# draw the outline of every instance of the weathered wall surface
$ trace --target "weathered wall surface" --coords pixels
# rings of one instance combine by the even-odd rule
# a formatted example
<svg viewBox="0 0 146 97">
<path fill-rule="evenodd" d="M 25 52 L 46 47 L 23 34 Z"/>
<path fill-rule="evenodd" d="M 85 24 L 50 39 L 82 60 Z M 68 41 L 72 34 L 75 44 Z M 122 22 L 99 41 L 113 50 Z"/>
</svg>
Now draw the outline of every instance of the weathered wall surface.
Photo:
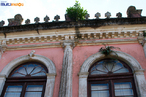
<svg viewBox="0 0 146 97">
<path fill-rule="evenodd" d="M 79 46 L 74 48 L 73 51 L 73 82 L 72 80 L 73 84 L 73 89 L 72 89 L 73 91 L 72 96 L 74 97 L 78 97 L 79 81 L 79 79 L 78 74 L 83 63 L 88 57 L 98 52 L 101 47 L 103 47 L 103 45 L 98 45 L 100 46 L 85 46 L 79 47 Z M 120 51 L 124 52 L 132 56 L 139 62 L 143 69 L 146 69 L 146 64 L 145 66 L 146 60 L 146 58 L 145 58 L 143 49 L 141 45 L 142 44 L 136 43 L 132 43 L 134 44 L 127 44 L 111 45 L 109 46 L 119 47 L 121 50 Z M 144 73 L 145 75 L 145 79 L 146 77 L 146 72 Z"/>
<path fill-rule="evenodd" d="M 60 81 L 62 68 L 63 56 L 63 48 L 47 48 L 43 49 L 35 49 L 23 50 L 5 51 L 3 54 L 1 59 L 0 60 L 0 73 L 2 70 L 8 63 L 17 58 L 24 55 L 28 55 L 32 50 L 35 50 L 35 53 L 33 54 L 36 54 L 44 56 L 48 58 L 53 61 L 53 62 L 55 65 L 57 74 L 55 79 L 55 83 L 53 95 L 55 95 L 52 97 L 58 97 L 59 91 Z"/>
<path fill-rule="evenodd" d="M 29 54 L 32 50 L 35 50 L 35 54 L 42 55 L 48 58 L 53 61 L 54 65 L 55 64 L 57 75 L 55 79 L 55 85 L 54 90 L 53 97 L 58 97 L 59 91 L 60 82 L 61 76 L 62 67 L 64 51 L 63 48 L 46 48 L 42 49 L 38 49 L 20 50 L 13 50 L 5 51 L 3 54 L 1 59 L 0 60 L 0 73 L 4 67 L 10 62 L 15 59 L 21 56 Z M 103 47 L 103 45 L 99 45 L 97 46 L 78 46 L 73 49 L 73 68 L 72 85 L 72 96 L 74 97 L 78 97 L 79 81 L 79 79 L 78 74 L 83 63 L 88 57 L 98 52 L 101 47 Z M 134 57 L 141 65 L 143 69 L 146 69 L 145 62 L 146 64 L 146 58 L 145 58 L 143 49 L 141 45 L 142 44 L 137 43 L 134 43 L 130 44 L 121 44 L 109 45 L 112 46 L 118 47 L 122 50 L 121 51 L 126 53 Z M 146 76 L 146 71 L 145 73 L 145 78 Z"/>
</svg>

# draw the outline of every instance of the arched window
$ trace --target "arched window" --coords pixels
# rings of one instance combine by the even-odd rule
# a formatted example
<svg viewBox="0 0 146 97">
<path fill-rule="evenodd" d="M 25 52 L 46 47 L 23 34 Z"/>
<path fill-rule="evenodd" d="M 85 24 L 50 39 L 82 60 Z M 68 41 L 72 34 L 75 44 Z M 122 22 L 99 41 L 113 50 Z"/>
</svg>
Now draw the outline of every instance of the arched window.
<svg viewBox="0 0 146 97">
<path fill-rule="evenodd" d="M 44 94 L 47 77 L 46 74 L 48 71 L 44 65 L 40 63 L 34 62 L 29 62 L 27 63 L 22 64 L 17 67 L 11 72 L 9 76 L 6 80 L 6 82 L 2 93 L 2 97 L 44 97 Z"/>
<path fill-rule="evenodd" d="M 137 95 L 134 82 L 132 70 L 131 71 L 130 67 L 123 62 L 119 60 L 111 59 L 105 59 L 94 63 L 90 68 L 89 70 L 88 83 L 88 97 L 137 97 Z"/>
</svg>

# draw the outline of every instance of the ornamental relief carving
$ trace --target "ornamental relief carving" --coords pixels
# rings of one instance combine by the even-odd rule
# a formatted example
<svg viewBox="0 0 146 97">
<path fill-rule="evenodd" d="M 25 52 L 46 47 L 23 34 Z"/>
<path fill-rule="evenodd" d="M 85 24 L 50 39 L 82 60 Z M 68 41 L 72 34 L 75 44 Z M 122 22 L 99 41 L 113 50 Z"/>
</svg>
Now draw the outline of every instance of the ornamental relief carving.
<svg viewBox="0 0 146 97">
<path fill-rule="evenodd" d="M 7 45 L 12 44 L 18 44 L 33 43 L 51 42 L 57 41 L 72 40 L 78 39 L 78 35 L 77 34 L 72 32 L 69 32 L 65 34 L 55 35 L 57 34 L 53 35 L 48 35 L 32 36 L 23 37 L 11 38 L 6 38 L 6 41 Z M 84 40 L 84 39 L 88 40 L 93 39 L 107 39 L 122 38 L 127 38 L 138 37 L 139 31 L 134 30 L 132 31 L 128 30 L 122 31 L 106 31 L 102 30 L 105 32 L 99 31 L 94 31 L 94 33 L 91 29 L 91 31 L 89 30 L 88 32 L 84 31 L 80 31 L 80 40 Z M 138 39 L 139 41 L 142 39 Z"/>
</svg>

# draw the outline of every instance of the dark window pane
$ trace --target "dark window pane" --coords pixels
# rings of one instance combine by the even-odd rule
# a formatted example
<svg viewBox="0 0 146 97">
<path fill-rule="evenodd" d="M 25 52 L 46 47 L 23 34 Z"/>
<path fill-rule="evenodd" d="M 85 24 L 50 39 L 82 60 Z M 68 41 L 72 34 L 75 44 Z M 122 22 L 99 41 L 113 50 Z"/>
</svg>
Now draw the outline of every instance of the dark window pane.
<svg viewBox="0 0 146 97">
<path fill-rule="evenodd" d="M 26 89 L 25 97 L 41 97 L 43 88 L 43 85 L 28 85 Z"/>
<path fill-rule="evenodd" d="M 102 90 L 109 89 L 109 88 L 108 84 L 91 84 L 91 90 Z"/>
<path fill-rule="evenodd" d="M 43 87 L 43 85 L 28 85 L 26 91 L 42 91 Z"/>
<path fill-rule="evenodd" d="M 114 83 L 115 93 L 116 96 L 123 96 L 127 97 L 133 95 L 133 91 L 132 87 L 131 82 L 123 82 L 119 83 Z"/>
<path fill-rule="evenodd" d="M 41 65 L 33 63 L 29 63 L 24 65 L 23 65 L 15 69 L 12 74 L 11 77 L 19 77 L 32 76 L 45 76 L 47 72 Z"/>
<path fill-rule="evenodd" d="M 43 92 L 26 92 L 25 95 L 25 97 L 41 97 L 42 93 Z"/>
<path fill-rule="evenodd" d="M 109 88 L 108 84 L 91 84 L 91 97 L 109 97 Z"/>
<path fill-rule="evenodd" d="M 4 97 L 20 97 L 22 89 L 22 86 L 8 86 L 5 93 Z"/>
<path fill-rule="evenodd" d="M 109 74 L 116 73 L 126 73 L 130 71 L 125 67 L 124 66 L 120 61 L 116 60 L 103 60 L 99 62 L 98 62 L 95 64 L 94 65 L 91 69 L 90 72 L 91 75 L 100 74 L 106 74 L 111 73 Z"/>
<path fill-rule="evenodd" d="M 107 90 L 103 91 L 91 91 L 91 97 L 109 97 L 109 91 Z"/>
</svg>

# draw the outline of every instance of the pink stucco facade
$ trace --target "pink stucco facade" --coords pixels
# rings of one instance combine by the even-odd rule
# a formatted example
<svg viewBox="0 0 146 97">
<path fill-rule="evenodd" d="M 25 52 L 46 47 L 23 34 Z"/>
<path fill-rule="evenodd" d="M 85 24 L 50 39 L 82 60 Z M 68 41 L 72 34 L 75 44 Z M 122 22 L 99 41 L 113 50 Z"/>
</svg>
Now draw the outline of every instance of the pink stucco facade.
<svg viewBox="0 0 146 97">
<path fill-rule="evenodd" d="M 78 74 L 80 70 L 80 68 L 85 60 L 90 56 L 98 52 L 101 47 L 103 47 L 103 45 L 98 45 L 100 46 L 91 46 L 77 47 L 73 49 L 73 97 L 78 97 L 79 89 L 79 78 Z M 119 47 L 121 50 L 120 51 L 124 52 L 132 56 L 133 57 L 139 62 L 143 69 L 146 69 L 146 64 L 145 66 L 146 60 L 143 49 L 141 45 L 137 43 L 132 43 L 134 44 L 127 44 L 111 45 L 109 46 Z M 144 74 L 146 79 L 146 72 Z"/>
<path fill-rule="evenodd" d="M 8 87 L 13 84 L 15 88 L 19 86 L 23 87 L 19 97 L 23 97 L 29 92 L 33 92 L 26 90 L 29 85 L 34 85 L 37 87 L 38 84 L 42 86 L 40 91 L 34 91 L 40 93 L 41 97 L 91 97 L 94 95 L 91 84 L 97 85 L 107 84 L 107 92 L 108 97 L 118 97 L 124 97 L 128 94 L 119 93 L 115 93 L 116 89 L 114 84 L 117 82 L 120 85 L 128 82 L 131 87 L 129 88 L 117 88 L 122 91 L 123 90 L 129 89 L 133 92 L 127 96 L 135 97 L 146 97 L 146 55 L 146 17 L 141 17 L 141 10 L 136 10 L 135 6 L 130 6 L 128 10 L 127 18 L 123 18 L 121 13 L 118 13 L 118 18 L 110 18 L 110 16 L 104 19 L 97 18 L 93 19 L 74 21 L 57 21 L 31 24 L 28 23 L 23 25 L 22 26 L 20 22 L 22 17 L 19 13 L 13 18 L 15 19 L 10 19 L 12 23 L 7 26 L 3 26 L 1 21 L 0 24 L 0 97 L 4 97 L 8 94 L 7 91 Z M 101 44 L 107 44 L 108 46 L 112 46 L 120 48 L 116 53 L 111 52 L 106 56 L 107 53 L 103 53 L 99 52 L 100 48 L 105 46 Z M 89 70 L 93 64 L 97 67 L 93 69 L 94 75 L 89 73 Z M 94 97 L 97 97 L 99 91 L 106 91 L 101 89 L 97 89 Z M 15 69 L 16 76 L 8 76 Z M 32 73 L 38 66 L 42 70 L 35 70 L 38 72 Z M 118 54 L 118 60 L 110 60 L 110 58 L 116 58 Z M 27 70 L 29 66 L 32 66 L 30 71 L 28 74 Z M 22 73 L 17 70 L 22 68 L 24 69 Z M 139 14 L 139 17 L 135 17 L 134 13 Z M 39 75 L 33 76 L 38 73 L 44 73 Z M 42 63 L 37 65 L 37 61 L 38 62 Z M 106 68 L 107 64 L 110 69 Z M 15 17 L 18 16 L 18 21 Z M 120 73 L 116 71 L 121 70 Z M 96 65 L 95 62 L 99 62 Z M 110 62 L 110 64 L 105 62 Z M 101 68 L 97 66 L 102 66 Z M 101 61 L 99 60 L 104 59 Z M 118 64 L 119 68 L 117 66 Z M 112 69 L 110 67 L 111 65 Z"/>
<path fill-rule="evenodd" d="M 61 75 L 62 68 L 63 56 L 63 48 L 45 48 L 43 49 L 35 49 L 36 52 L 34 53 L 36 54 L 44 56 L 48 58 L 53 61 L 53 62 L 55 65 L 57 74 L 55 79 L 54 94 L 53 93 L 54 97 L 58 97 L 59 88 Z M 0 73 L 1 71 L 8 63 L 17 58 L 21 56 L 23 56 L 28 54 L 33 50 L 31 49 L 27 50 L 21 50 L 9 51 L 5 51 L 5 53 L 3 53 L 2 59 L 0 61 Z"/>
<path fill-rule="evenodd" d="M 100 45 L 96 46 L 76 46 L 73 50 L 73 62 L 72 83 L 72 96 L 74 97 L 78 97 L 79 89 L 79 78 L 78 74 L 82 65 L 87 58 L 92 55 L 98 52 L 101 47 L 103 47 L 103 45 Z M 64 53 L 64 49 L 60 47 L 61 48 L 53 48 L 35 49 L 35 54 L 41 55 L 46 57 L 53 61 L 53 62 L 55 65 L 57 73 L 57 76 L 55 78 L 55 83 L 53 97 L 58 97 L 59 93 L 60 79 L 61 78 L 62 66 Z M 130 55 L 136 59 L 139 62 L 143 69 L 146 69 L 145 63 L 146 63 L 145 55 L 144 54 L 143 47 L 138 43 L 132 43 L 128 44 L 114 44 L 109 46 L 119 47 L 120 49 L 120 51 L 124 52 Z M 30 50 L 17 50 L 13 51 L 13 50 L 4 52 L 0 61 L 0 71 L 10 62 L 15 59 L 21 56 L 26 55 L 30 53 L 32 49 L 28 49 Z M 144 74 L 146 78 L 146 71 Z M 15 45 L 10 45 L 13 46 Z"/>
</svg>

